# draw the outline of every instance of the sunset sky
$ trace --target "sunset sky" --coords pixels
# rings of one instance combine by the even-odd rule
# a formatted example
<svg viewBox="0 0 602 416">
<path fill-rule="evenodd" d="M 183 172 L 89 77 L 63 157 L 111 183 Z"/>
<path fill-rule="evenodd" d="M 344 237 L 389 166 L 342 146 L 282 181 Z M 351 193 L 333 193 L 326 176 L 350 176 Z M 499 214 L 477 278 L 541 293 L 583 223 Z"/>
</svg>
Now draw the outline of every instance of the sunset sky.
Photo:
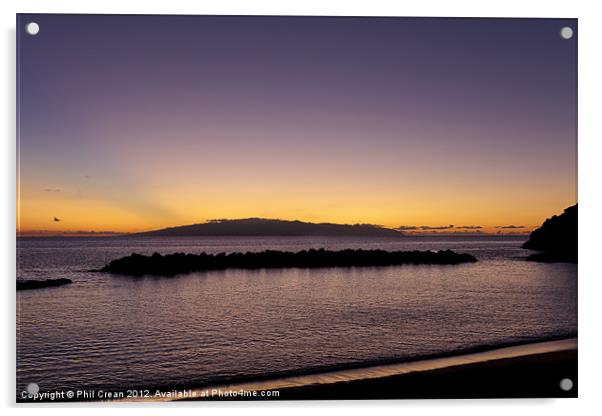
<svg viewBox="0 0 602 416">
<path fill-rule="evenodd" d="M 279 18 L 251 17 L 20 15 L 17 26 L 18 38 L 19 231 L 137 231 L 202 222 L 210 219 L 258 217 L 341 223 L 370 223 L 393 227 L 481 226 L 484 231 L 512 230 L 509 225 L 530 228 L 576 202 L 577 20 L 561 19 Z M 37 36 L 25 34 L 24 25 L 32 20 L 41 25 Z M 559 35 L 561 27 L 572 26 L 576 36 L 566 41 Z"/>
</svg>

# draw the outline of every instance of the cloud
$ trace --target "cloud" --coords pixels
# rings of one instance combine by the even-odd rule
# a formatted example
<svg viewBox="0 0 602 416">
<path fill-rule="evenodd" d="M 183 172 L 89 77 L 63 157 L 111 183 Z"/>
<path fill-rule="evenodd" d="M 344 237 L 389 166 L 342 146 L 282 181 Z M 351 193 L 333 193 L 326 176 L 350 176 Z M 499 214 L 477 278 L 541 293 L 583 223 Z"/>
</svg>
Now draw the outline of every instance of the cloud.
<svg viewBox="0 0 602 416">
<path fill-rule="evenodd" d="M 524 226 L 510 225 L 507 225 L 503 226 L 497 226 L 494 228 L 503 229 L 520 229 L 527 228 Z"/>
<path fill-rule="evenodd" d="M 44 189 L 45 192 L 52 193 L 56 193 L 61 192 L 61 189 L 55 188 L 48 188 Z"/>
<path fill-rule="evenodd" d="M 454 225 L 438 226 L 429 226 L 424 225 L 420 226 L 421 231 L 422 230 L 441 230 L 450 229 L 454 228 Z"/>
<path fill-rule="evenodd" d="M 68 230 L 63 232 L 64 234 L 75 235 L 93 235 L 97 234 L 110 235 L 119 235 L 124 234 L 123 232 L 107 231 L 97 231 L 89 230 L 91 231 L 82 230 L 68 231 Z"/>
<path fill-rule="evenodd" d="M 454 227 L 457 229 L 472 230 L 476 230 L 484 228 L 482 226 L 474 225 L 472 226 L 460 226 Z"/>
<path fill-rule="evenodd" d="M 418 226 L 399 226 L 397 229 L 401 231 L 420 230 L 445 230 L 454 228 L 454 225 L 438 226 L 433 226 L 422 225 Z"/>
<path fill-rule="evenodd" d="M 66 230 L 62 231 L 50 230 L 27 230 L 23 231 L 17 231 L 18 236 L 106 236 L 123 235 L 123 232 L 108 231 L 80 230 Z"/>
<path fill-rule="evenodd" d="M 404 226 L 402 225 L 397 228 L 398 230 L 403 231 L 418 230 L 418 227 L 416 226 Z"/>
</svg>

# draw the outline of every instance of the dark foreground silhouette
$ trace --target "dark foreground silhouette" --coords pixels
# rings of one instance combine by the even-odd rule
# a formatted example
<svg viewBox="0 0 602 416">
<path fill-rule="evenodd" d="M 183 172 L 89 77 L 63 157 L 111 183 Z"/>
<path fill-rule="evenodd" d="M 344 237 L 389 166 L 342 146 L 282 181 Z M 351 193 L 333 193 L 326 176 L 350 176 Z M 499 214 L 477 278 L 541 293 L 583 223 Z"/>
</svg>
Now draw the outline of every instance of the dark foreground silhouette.
<svg viewBox="0 0 602 416">
<path fill-rule="evenodd" d="M 346 237 L 403 238 L 404 234 L 395 230 L 369 224 L 349 224 L 315 223 L 272 219 L 254 218 L 245 218 L 247 219 L 214 220 L 204 223 L 180 226 L 133 234 L 128 236 L 145 237 L 175 237 L 208 236 L 323 236 Z"/>
<path fill-rule="evenodd" d="M 144 275 L 152 275 L 167 276 L 197 271 L 221 270 L 231 268 L 246 269 L 279 268 L 293 267 L 298 268 L 386 266 L 408 264 L 423 264 L 450 265 L 478 261 L 475 257 L 469 254 L 457 253 L 450 250 L 436 252 L 430 251 L 398 251 L 390 252 L 382 250 L 355 250 L 351 249 L 336 251 L 310 249 L 297 252 L 289 252 L 268 250 L 261 252 L 207 254 L 189 254 L 179 253 L 164 255 L 156 253 L 151 256 L 134 254 L 112 261 L 99 271 L 137 276 Z"/>
<path fill-rule="evenodd" d="M 36 289 L 60 286 L 72 283 L 72 280 L 65 278 L 59 278 L 57 279 L 35 280 L 17 280 L 16 286 L 17 290 L 23 290 Z"/>
<path fill-rule="evenodd" d="M 527 259 L 531 261 L 550 262 L 566 262 L 577 263 L 578 251 L 578 211 L 577 204 L 568 208 L 560 215 L 546 219 L 542 226 L 532 232 L 529 239 L 522 247 L 526 249 L 536 250 L 541 252 L 530 255 Z"/>
</svg>

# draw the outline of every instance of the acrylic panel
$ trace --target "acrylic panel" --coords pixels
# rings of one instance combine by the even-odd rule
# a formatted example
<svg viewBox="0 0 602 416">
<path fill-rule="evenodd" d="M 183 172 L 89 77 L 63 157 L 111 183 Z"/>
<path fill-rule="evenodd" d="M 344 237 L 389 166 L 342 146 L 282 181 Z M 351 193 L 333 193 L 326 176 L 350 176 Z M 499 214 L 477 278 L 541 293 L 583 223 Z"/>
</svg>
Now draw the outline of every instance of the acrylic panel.
<svg viewBox="0 0 602 416">
<path fill-rule="evenodd" d="M 577 397 L 577 19 L 565 19 L 21 14 L 17 16 L 17 230 L 16 401 L 122 401 Z"/>
</svg>

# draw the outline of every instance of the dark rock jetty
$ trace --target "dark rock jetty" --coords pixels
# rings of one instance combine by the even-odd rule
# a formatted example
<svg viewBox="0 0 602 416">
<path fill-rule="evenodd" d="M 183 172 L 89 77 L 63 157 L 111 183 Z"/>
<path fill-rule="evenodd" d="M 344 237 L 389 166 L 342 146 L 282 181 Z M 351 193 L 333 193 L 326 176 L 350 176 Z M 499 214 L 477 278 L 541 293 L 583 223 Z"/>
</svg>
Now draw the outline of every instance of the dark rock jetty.
<svg viewBox="0 0 602 416">
<path fill-rule="evenodd" d="M 139 276 L 144 275 L 166 276 L 199 271 L 222 270 L 231 268 L 244 269 L 285 268 L 357 267 L 385 266 L 412 264 L 452 265 L 478 261 L 475 257 L 469 254 L 457 253 L 450 250 L 440 251 L 395 251 L 352 249 L 333 251 L 322 249 L 312 249 L 296 252 L 290 252 L 269 250 L 260 252 L 207 254 L 190 254 L 178 253 L 163 255 L 156 253 L 150 256 L 134 254 L 112 261 L 98 271 L 120 274 Z"/>
<path fill-rule="evenodd" d="M 65 278 L 56 278 L 58 279 L 34 280 L 17 280 L 16 286 L 17 290 L 42 289 L 40 288 L 56 287 L 72 283 L 72 280 Z"/>
</svg>

